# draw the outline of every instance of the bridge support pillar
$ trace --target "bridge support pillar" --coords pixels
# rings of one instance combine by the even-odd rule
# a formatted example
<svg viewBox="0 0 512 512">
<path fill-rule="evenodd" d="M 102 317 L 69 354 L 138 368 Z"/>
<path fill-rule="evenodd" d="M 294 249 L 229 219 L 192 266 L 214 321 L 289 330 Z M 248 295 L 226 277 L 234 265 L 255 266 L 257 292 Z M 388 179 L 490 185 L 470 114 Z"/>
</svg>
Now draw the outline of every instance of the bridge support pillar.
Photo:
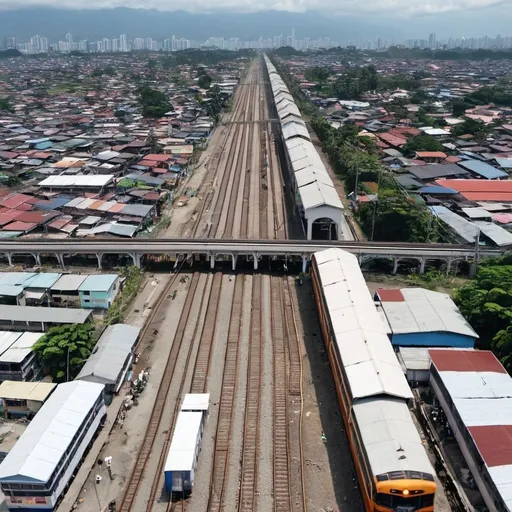
<svg viewBox="0 0 512 512">
<path fill-rule="evenodd" d="M 103 253 L 96 253 L 96 255 L 98 262 L 98 267 L 101 271 L 102 267 L 102 263 Z"/>
<path fill-rule="evenodd" d="M 451 270 L 452 264 L 452 259 L 448 258 L 450 259 L 447 259 L 446 271 L 446 275 L 448 276 Z"/>
<path fill-rule="evenodd" d="M 133 265 L 139 268 L 141 267 L 140 254 L 136 253 L 131 253 L 129 254 L 132 259 L 133 263 Z"/>
<path fill-rule="evenodd" d="M 211 254 L 209 255 L 210 263 L 210 268 L 213 269 L 215 268 L 215 255 Z"/>
<path fill-rule="evenodd" d="M 179 262 L 179 255 L 176 255 L 173 269 L 176 270 L 178 266 Z"/>
<path fill-rule="evenodd" d="M 60 253 L 55 253 L 55 255 L 57 259 L 58 262 L 62 268 L 63 269 L 65 269 L 64 259 L 64 255 Z"/>
<path fill-rule="evenodd" d="M 13 266 L 12 259 L 12 254 L 10 253 L 6 253 L 6 254 L 8 261 L 9 266 Z"/>
<path fill-rule="evenodd" d="M 41 258 L 39 253 L 32 253 L 33 258 L 34 257 L 36 265 L 39 266 L 41 266 Z"/>
<path fill-rule="evenodd" d="M 470 278 L 474 278 L 477 272 L 477 263 L 473 261 L 470 265 L 469 268 L 469 276 Z"/>
<path fill-rule="evenodd" d="M 233 253 L 232 256 L 232 269 L 233 271 L 236 270 L 237 256 L 237 255 Z"/>
<path fill-rule="evenodd" d="M 253 253 L 254 263 L 254 270 L 257 270 L 258 268 L 258 255 L 257 253 Z"/>
<path fill-rule="evenodd" d="M 421 275 L 425 273 L 425 269 L 426 261 L 424 258 L 420 260 L 419 270 L 418 271 Z"/>
<path fill-rule="evenodd" d="M 397 272 L 399 260 L 399 258 L 395 257 L 393 259 L 393 268 L 392 273 L 394 276 Z"/>
<path fill-rule="evenodd" d="M 302 258 L 302 272 L 305 273 L 307 269 L 307 257 L 303 255 Z"/>
</svg>

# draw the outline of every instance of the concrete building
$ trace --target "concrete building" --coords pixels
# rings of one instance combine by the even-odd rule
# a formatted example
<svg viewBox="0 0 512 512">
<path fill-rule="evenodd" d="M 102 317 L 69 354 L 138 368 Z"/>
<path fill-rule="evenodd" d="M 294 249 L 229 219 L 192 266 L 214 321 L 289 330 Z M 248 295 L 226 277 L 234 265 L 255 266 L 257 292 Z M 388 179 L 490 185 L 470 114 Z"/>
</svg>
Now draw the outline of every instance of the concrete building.
<svg viewBox="0 0 512 512">
<path fill-rule="evenodd" d="M 22 306 L 0 305 L 0 330 L 17 331 L 45 332 L 52 326 L 67 324 L 82 324 L 90 320 L 93 312 L 82 309 Z"/>
<path fill-rule="evenodd" d="M 446 294 L 420 288 L 405 288 L 403 289 L 380 289 L 376 291 L 375 297 L 383 311 L 391 331 L 391 341 L 393 345 L 398 346 L 446 347 L 473 348 L 478 338 L 477 334 L 463 316 L 451 298 Z"/>
<path fill-rule="evenodd" d="M 120 280 L 117 274 L 90 275 L 81 283 L 78 289 L 78 293 L 81 307 L 85 309 L 109 309 L 120 289 Z"/>
<path fill-rule="evenodd" d="M 41 376 L 41 365 L 36 353 L 31 349 L 43 335 L 42 333 L 26 332 L 22 333 L 6 332 L 2 332 L 0 338 L 0 381 L 4 380 L 23 381 L 33 381 L 38 380 Z"/>
<path fill-rule="evenodd" d="M 432 362 L 430 380 L 432 390 L 444 413 L 469 469 L 487 507 L 490 512 L 504 512 L 512 509 L 512 495 L 511 491 L 512 473 L 512 379 L 491 351 L 445 350 L 431 349 L 429 353 Z"/>
<path fill-rule="evenodd" d="M 80 381 L 75 381 L 59 385 L 46 402 L 21 436 L 0 466 L 0 486 L 10 510 L 24 510 L 28 511 L 43 510 L 50 511 L 54 509 L 61 495 L 77 470 L 87 448 L 106 414 L 103 385 Z"/>
<path fill-rule="evenodd" d="M 0 386 L 0 405 L 2 409 L 3 416 L 7 419 L 11 418 L 30 417 L 36 414 L 55 389 L 57 385 L 53 383 L 43 382 L 20 382 L 5 380 Z"/>
</svg>

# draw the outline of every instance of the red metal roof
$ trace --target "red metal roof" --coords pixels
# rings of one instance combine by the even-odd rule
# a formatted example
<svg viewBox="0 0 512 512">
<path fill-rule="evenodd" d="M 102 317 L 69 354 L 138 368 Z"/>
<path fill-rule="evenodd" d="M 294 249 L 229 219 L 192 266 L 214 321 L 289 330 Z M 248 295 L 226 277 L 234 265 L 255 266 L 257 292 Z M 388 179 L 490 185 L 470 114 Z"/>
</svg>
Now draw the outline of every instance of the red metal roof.
<svg viewBox="0 0 512 512">
<path fill-rule="evenodd" d="M 489 467 L 511 465 L 512 463 L 512 425 L 494 425 L 490 426 L 479 426 L 467 427 L 484 461 Z"/>
<path fill-rule="evenodd" d="M 27 232 L 33 229 L 38 225 L 33 223 L 28 223 L 15 221 L 8 225 L 1 228 L 5 231 L 16 231 Z"/>
<path fill-rule="evenodd" d="M 377 293 L 379 297 L 382 302 L 404 302 L 405 299 L 400 289 L 377 289 Z"/>
<path fill-rule="evenodd" d="M 445 187 L 454 189 L 461 193 L 466 199 L 476 201 L 499 201 L 512 202 L 512 181 L 508 180 L 454 179 L 440 179 L 435 181 L 437 184 Z"/>
<path fill-rule="evenodd" d="M 430 349 L 429 354 L 431 359 L 438 371 L 477 372 L 482 372 L 507 373 L 501 364 L 491 351 L 445 350 Z"/>
</svg>

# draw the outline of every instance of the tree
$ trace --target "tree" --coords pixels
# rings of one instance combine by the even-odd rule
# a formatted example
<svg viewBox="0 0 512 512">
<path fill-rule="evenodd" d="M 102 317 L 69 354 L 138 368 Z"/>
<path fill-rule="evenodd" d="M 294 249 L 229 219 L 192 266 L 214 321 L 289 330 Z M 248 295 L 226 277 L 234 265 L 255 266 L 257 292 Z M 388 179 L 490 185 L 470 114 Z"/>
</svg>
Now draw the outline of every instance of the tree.
<svg viewBox="0 0 512 512">
<path fill-rule="evenodd" d="M 12 106 L 8 98 L 0 98 L 0 111 L 12 112 Z"/>
<path fill-rule="evenodd" d="M 465 111 L 473 107 L 471 104 L 464 101 L 458 100 L 456 100 L 452 102 L 452 112 L 455 117 L 458 117 L 464 115 Z"/>
<path fill-rule="evenodd" d="M 428 135 L 419 135 L 410 139 L 402 148 L 403 154 L 413 155 L 419 151 L 443 151 L 443 146 L 439 141 Z"/>
<path fill-rule="evenodd" d="M 168 112 L 173 110 L 172 104 L 168 101 L 167 97 L 163 92 L 155 90 L 147 86 L 138 87 L 137 94 L 138 92 L 139 102 L 142 108 L 142 112 L 145 117 L 156 118 L 162 117 Z"/>
<path fill-rule="evenodd" d="M 212 82 L 212 78 L 207 74 L 203 74 L 199 77 L 198 82 L 198 86 L 202 89 L 209 89 L 210 86 Z"/>
<path fill-rule="evenodd" d="M 451 131 L 452 135 L 456 136 L 460 136 L 466 134 L 471 134 L 478 138 L 482 138 L 485 139 L 489 131 L 489 130 L 483 122 L 482 120 L 465 117 L 463 123 L 460 123 L 452 127 Z"/>
<path fill-rule="evenodd" d="M 162 150 L 161 149 L 158 143 L 158 139 L 155 133 L 154 129 L 151 129 L 148 134 L 148 136 L 146 140 L 146 144 L 151 148 L 152 153 L 158 153 Z"/>
<path fill-rule="evenodd" d="M 60 382 L 74 379 L 87 359 L 90 355 L 95 344 L 94 325 L 90 323 L 85 324 L 76 324 L 64 325 L 50 328 L 48 332 L 34 345 L 33 350 L 37 353 L 43 364 L 48 369 L 55 381 Z"/>
</svg>

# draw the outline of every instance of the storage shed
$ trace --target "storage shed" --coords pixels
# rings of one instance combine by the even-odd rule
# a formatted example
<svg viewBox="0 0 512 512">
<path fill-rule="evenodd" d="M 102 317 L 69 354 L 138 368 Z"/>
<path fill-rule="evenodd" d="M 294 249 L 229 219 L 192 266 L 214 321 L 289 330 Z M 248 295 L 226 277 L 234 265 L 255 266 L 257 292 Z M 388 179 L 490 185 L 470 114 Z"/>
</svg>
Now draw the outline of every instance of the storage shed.
<svg viewBox="0 0 512 512">
<path fill-rule="evenodd" d="M 446 294 L 420 288 L 406 288 L 402 289 L 378 289 L 374 298 L 379 302 L 391 328 L 391 341 L 394 346 L 448 347 L 473 348 L 478 337 L 476 333 L 461 313 L 451 298 Z"/>
<path fill-rule="evenodd" d="M 118 392 L 124 380 L 133 358 L 133 349 L 138 339 L 140 333 L 140 329 L 136 327 L 124 324 L 116 324 L 107 327 L 101 336 L 92 352 L 76 379 L 100 383 L 105 385 L 107 393 L 113 394 Z"/>
<path fill-rule="evenodd" d="M 100 274 L 98 275 L 91 275 L 86 278 L 78 288 L 78 292 L 80 299 L 80 304 L 83 309 L 109 309 L 111 305 L 118 293 L 120 288 L 120 280 L 118 274 Z"/>
<path fill-rule="evenodd" d="M 54 390 L 57 385 L 53 383 L 43 382 L 21 382 L 6 380 L 0 384 L 0 401 L 2 405 L 3 416 L 6 418 L 16 418 L 30 416 L 36 414 Z"/>
</svg>

